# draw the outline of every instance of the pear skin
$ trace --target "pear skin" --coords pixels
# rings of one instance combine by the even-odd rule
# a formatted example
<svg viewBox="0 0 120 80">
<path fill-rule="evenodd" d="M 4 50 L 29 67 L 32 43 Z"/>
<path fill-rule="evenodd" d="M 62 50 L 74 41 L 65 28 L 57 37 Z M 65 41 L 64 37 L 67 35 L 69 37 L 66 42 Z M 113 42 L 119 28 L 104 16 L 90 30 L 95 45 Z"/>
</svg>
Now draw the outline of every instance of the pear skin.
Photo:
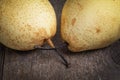
<svg viewBox="0 0 120 80">
<path fill-rule="evenodd" d="M 69 50 L 70 50 L 74 52 L 78 52 L 82 51 L 89 50 L 97 49 L 106 47 L 113 43 L 117 40 L 120 39 L 120 0 L 67 0 L 65 4 L 62 12 L 61 25 L 61 35 L 63 40 L 69 44 L 68 46 Z"/>
<path fill-rule="evenodd" d="M 52 6 L 48 0 L 0 0 L 0 43 L 1 43 L 6 46 L 13 49 L 18 50 L 24 51 L 29 50 L 35 49 L 34 48 L 34 46 L 38 45 L 41 46 L 43 45 L 45 41 L 51 38 L 55 35 L 56 31 L 56 16 L 54 10 Z"/>
</svg>

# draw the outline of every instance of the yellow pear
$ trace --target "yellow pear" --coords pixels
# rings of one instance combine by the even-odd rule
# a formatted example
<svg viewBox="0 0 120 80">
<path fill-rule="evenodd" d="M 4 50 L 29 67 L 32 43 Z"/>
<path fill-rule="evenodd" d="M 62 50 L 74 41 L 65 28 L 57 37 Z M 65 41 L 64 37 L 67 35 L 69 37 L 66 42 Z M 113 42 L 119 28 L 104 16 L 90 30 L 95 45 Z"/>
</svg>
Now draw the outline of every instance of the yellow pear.
<svg viewBox="0 0 120 80">
<path fill-rule="evenodd" d="M 56 16 L 54 10 L 49 1 L 50 0 L 0 0 L 0 43 L 1 43 L 6 46 L 13 49 L 18 50 L 24 51 L 26 50 L 30 50 L 34 49 L 34 46 L 39 45 L 39 46 L 43 45 L 45 41 L 51 42 L 50 39 L 55 35 L 56 31 Z"/>
<path fill-rule="evenodd" d="M 114 42 L 120 38 L 120 0 L 67 0 L 65 4 L 62 12 L 61 27 L 61 33 L 62 39 L 68 43 L 69 44 L 68 46 L 69 50 L 73 51 L 74 52 L 78 52 L 88 50 L 97 49 L 106 47 Z"/>
</svg>

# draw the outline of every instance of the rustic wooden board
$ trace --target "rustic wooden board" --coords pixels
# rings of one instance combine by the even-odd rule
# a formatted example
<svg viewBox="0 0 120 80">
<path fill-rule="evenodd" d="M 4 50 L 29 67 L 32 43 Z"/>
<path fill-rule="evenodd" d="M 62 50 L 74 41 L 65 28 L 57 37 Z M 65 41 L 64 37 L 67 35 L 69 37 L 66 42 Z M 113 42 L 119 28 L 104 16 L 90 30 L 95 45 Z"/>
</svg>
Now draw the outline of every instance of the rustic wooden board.
<svg viewBox="0 0 120 80">
<path fill-rule="evenodd" d="M 0 72 L 0 76 L 3 76 L 3 79 L 0 79 L 1 80 L 120 80 L 120 65 L 116 64 L 112 59 L 111 56 L 114 55 L 119 54 L 120 52 L 120 41 L 118 41 L 106 48 L 97 50 L 81 52 L 79 53 L 73 53 L 68 50 L 67 47 L 62 47 L 60 50 L 61 52 L 65 57 L 71 64 L 70 68 L 66 68 L 61 61 L 61 59 L 59 58 L 54 50 L 36 50 L 25 52 L 21 52 L 9 49 L 5 47 L 4 46 L 5 50 L 0 50 L 0 69 L 3 68 L 3 75 L 1 70 Z M 63 45 L 62 41 L 60 37 L 60 22 L 61 10 L 65 0 L 50 0 L 52 3 L 56 11 L 58 22 L 58 30 L 56 35 L 53 39 L 54 42 L 56 46 L 60 46 Z M 5 51 L 5 60 L 2 56 L 1 52 L 2 52 Z M 3 58 L 4 60 L 4 67 L 5 68 L 1 67 L 2 62 L 3 64 Z"/>
<path fill-rule="evenodd" d="M 111 46 L 104 49 L 92 51 L 84 52 L 76 54 L 74 53 L 69 52 L 66 48 L 61 49 L 63 52 L 64 50 L 64 55 L 69 62 L 71 63 L 71 67 L 67 69 L 66 68 L 61 62 L 59 58 L 55 53 L 54 51 L 45 51 L 37 50 L 26 52 L 20 52 L 12 50 L 6 48 L 5 63 L 4 67 L 4 71 L 3 80 L 119 80 L 120 78 L 120 66 L 114 63 L 112 59 L 111 58 L 111 54 L 114 54 L 119 53 L 118 49 L 120 49 L 120 42 L 117 42 Z"/>
</svg>

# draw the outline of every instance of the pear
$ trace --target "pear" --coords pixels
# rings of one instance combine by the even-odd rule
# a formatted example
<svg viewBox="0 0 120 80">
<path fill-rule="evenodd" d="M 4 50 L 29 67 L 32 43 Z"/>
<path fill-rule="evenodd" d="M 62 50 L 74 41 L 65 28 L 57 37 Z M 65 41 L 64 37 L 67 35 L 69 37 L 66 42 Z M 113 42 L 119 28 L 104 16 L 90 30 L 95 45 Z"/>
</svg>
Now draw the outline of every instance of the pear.
<svg viewBox="0 0 120 80">
<path fill-rule="evenodd" d="M 117 40 L 120 39 L 120 0 L 67 0 L 62 11 L 61 26 L 61 35 L 63 40 L 69 44 L 68 46 L 69 50 L 73 51 L 74 52 L 78 52 L 88 50 L 98 49 L 106 47 L 113 43 Z"/>
<path fill-rule="evenodd" d="M 51 44 L 51 40 L 50 39 L 55 35 L 56 31 L 56 16 L 54 10 L 52 6 L 48 0 L 0 0 L 0 43 L 1 43 L 6 46 L 13 49 L 18 50 L 24 51 L 29 50 L 35 49 L 34 48 L 34 46 L 38 45 L 41 46 L 47 41 Z M 53 45 L 50 46 L 54 47 Z"/>
</svg>

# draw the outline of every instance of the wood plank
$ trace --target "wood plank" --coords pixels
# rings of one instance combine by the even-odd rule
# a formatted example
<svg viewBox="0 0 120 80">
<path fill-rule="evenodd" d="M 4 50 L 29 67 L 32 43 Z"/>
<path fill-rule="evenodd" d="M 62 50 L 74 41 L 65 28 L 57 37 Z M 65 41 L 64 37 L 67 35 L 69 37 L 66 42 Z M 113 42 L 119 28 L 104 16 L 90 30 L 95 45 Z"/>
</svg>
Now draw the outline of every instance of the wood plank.
<svg viewBox="0 0 120 80">
<path fill-rule="evenodd" d="M 120 49 L 120 42 L 117 42 L 111 46 L 104 49 L 97 50 L 93 51 L 79 53 L 77 54 L 69 52 L 66 48 L 61 49 L 61 51 L 64 51 L 64 55 L 69 62 L 71 63 L 71 67 L 67 69 L 66 68 L 61 62 L 59 58 L 55 53 L 54 51 L 46 51 L 36 50 L 28 52 L 19 52 L 8 49 L 6 50 L 6 54 L 4 72 L 4 80 L 80 80 L 78 79 L 85 80 L 119 80 L 120 78 L 120 66 L 114 63 L 112 59 L 111 58 L 111 54 L 113 54 L 120 53 L 116 50 Z"/>
</svg>

